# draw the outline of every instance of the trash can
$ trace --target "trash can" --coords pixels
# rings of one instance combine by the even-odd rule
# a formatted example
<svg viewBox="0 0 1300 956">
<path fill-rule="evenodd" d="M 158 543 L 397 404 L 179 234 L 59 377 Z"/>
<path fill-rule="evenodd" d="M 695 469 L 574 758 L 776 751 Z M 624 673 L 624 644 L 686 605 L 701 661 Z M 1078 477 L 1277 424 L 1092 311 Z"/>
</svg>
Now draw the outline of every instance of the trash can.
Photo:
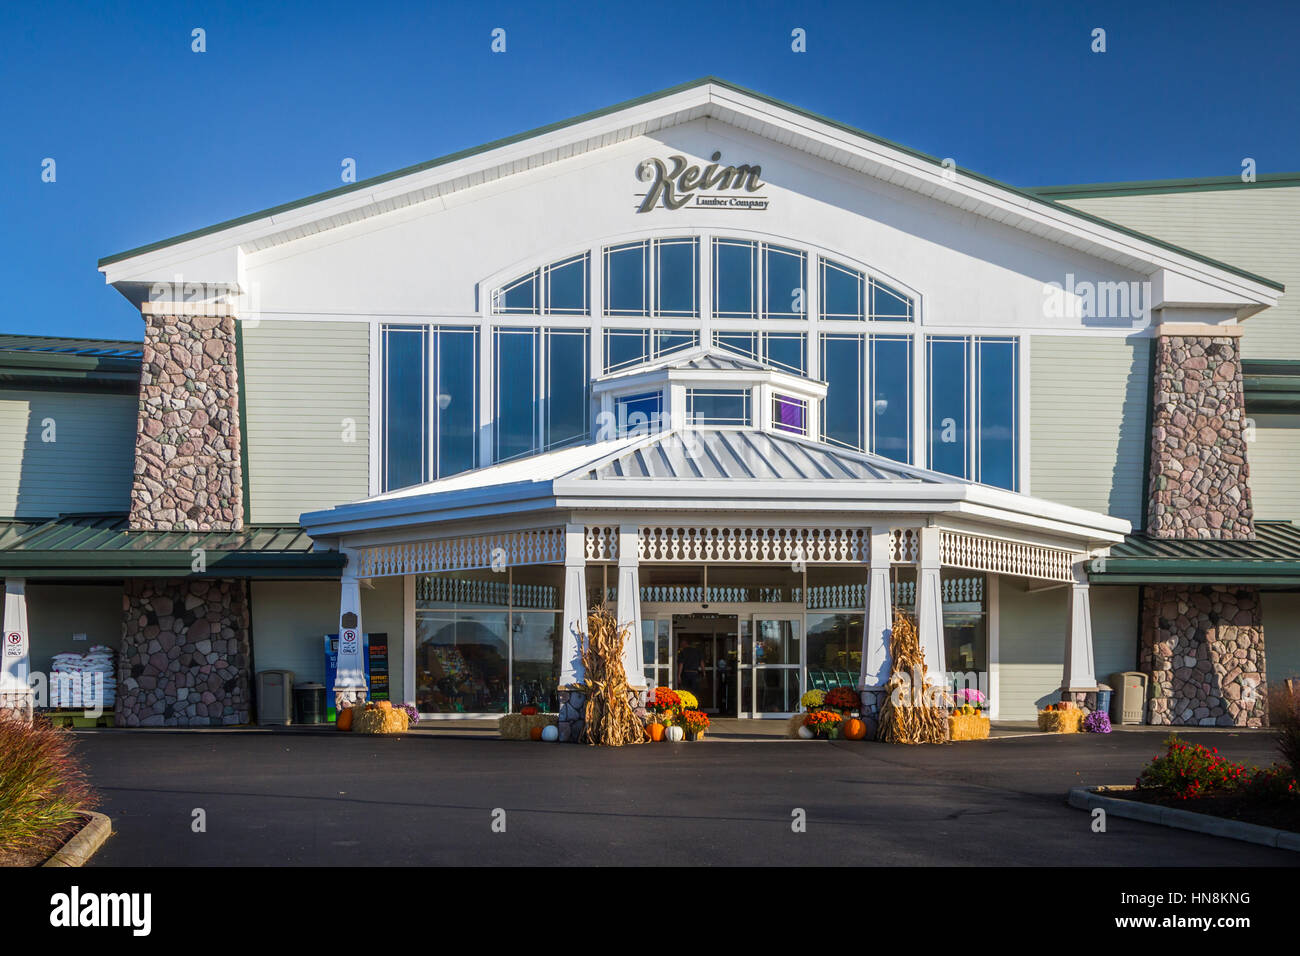
<svg viewBox="0 0 1300 956">
<path fill-rule="evenodd" d="M 319 683 L 309 682 L 294 686 L 294 713 L 295 722 L 301 724 L 320 724 L 325 722 L 325 686 Z"/>
<path fill-rule="evenodd" d="M 1096 711 L 1109 715 L 1113 690 L 1109 685 L 1098 683 Z"/>
</svg>

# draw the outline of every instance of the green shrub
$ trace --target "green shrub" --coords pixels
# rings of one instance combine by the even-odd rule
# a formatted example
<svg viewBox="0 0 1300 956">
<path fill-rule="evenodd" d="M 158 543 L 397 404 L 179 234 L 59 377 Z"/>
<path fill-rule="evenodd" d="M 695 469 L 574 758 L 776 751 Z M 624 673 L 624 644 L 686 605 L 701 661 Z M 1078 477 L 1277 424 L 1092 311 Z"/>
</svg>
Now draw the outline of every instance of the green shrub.
<svg viewBox="0 0 1300 956">
<path fill-rule="evenodd" d="M 52 726 L 48 720 L 38 715 L 31 724 L 15 717 L 0 714 L 0 851 L 23 854 L 48 855 L 58 848 L 81 824 L 80 812 L 93 808 L 98 798 L 88 784 L 80 761 L 74 752 L 74 737 L 68 731 Z"/>
<path fill-rule="evenodd" d="M 1158 755 L 1143 771 L 1137 782 L 1138 789 L 1159 790 L 1177 799 L 1185 800 L 1236 789 L 1248 780 L 1250 772 L 1242 765 L 1232 763 L 1217 754 L 1217 749 L 1185 743 L 1172 734 L 1166 741 L 1167 750 L 1164 755 Z"/>
</svg>

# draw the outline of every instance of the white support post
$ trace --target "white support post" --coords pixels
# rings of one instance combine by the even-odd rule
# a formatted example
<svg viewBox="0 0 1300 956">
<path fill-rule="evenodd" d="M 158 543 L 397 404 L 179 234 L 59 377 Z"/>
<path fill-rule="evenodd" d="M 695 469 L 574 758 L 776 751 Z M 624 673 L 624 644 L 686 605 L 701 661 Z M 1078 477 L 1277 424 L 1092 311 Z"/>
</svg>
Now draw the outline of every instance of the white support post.
<svg viewBox="0 0 1300 956">
<path fill-rule="evenodd" d="M 346 564 L 341 577 L 338 651 L 334 686 L 332 690 L 336 709 L 340 710 L 354 702 L 366 699 L 367 693 L 362 647 L 362 626 L 360 592 L 360 583 L 356 574 L 357 554 L 345 550 Z"/>
<path fill-rule="evenodd" d="M 25 716 L 30 717 L 33 704 L 29 678 L 30 641 L 24 579 L 10 578 L 4 580 L 3 655 L 0 659 L 0 710 L 12 709 L 21 711 Z"/>
<path fill-rule="evenodd" d="M 892 635 L 892 606 L 890 590 L 890 527 L 868 529 L 869 545 L 868 592 L 862 656 L 862 668 L 859 684 L 860 689 L 882 689 L 888 682 L 891 666 L 889 648 Z"/>
<path fill-rule="evenodd" d="M 580 683 L 586 678 L 581 659 L 581 642 L 587 626 L 586 565 L 586 544 L 585 525 L 566 524 L 565 541 L 563 608 L 560 687 L 569 687 Z"/>
<path fill-rule="evenodd" d="M 926 668 L 932 684 L 943 686 L 947 684 L 946 664 L 944 651 L 940 551 L 940 529 L 936 527 L 921 527 L 919 531 L 919 545 L 916 599 L 917 623 L 921 647 L 924 654 Z"/>
<path fill-rule="evenodd" d="M 645 688 L 640 599 L 638 553 L 639 527 L 634 525 L 620 525 L 618 535 L 617 618 L 619 625 L 628 627 L 628 638 L 624 648 L 623 660 L 629 686 L 635 689 Z"/>
<path fill-rule="evenodd" d="M 1062 686 L 1064 692 L 1094 692 L 1097 688 L 1094 665 L 1089 586 L 1083 562 L 1077 562 L 1071 567 L 1074 579 L 1069 592 L 1069 623 Z"/>
</svg>

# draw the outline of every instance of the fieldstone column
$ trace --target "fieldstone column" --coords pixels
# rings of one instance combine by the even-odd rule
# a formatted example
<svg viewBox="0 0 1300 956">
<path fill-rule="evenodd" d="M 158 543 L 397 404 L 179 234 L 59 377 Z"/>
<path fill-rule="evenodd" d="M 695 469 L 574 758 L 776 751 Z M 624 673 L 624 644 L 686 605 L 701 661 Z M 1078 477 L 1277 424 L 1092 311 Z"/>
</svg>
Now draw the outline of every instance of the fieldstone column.
<svg viewBox="0 0 1300 956">
<path fill-rule="evenodd" d="M 619 526 L 618 538 L 617 619 L 620 625 L 629 627 L 629 637 L 624 648 L 623 662 L 630 687 L 643 689 L 645 685 L 640 600 L 638 543 L 640 530 L 636 524 Z"/>
<path fill-rule="evenodd" d="M 947 686 L 946 664 L 944 649 L 940 549 L 940 529 L 936 527 L 921 527 L 919 531 L 919 546 L 916 595 L 917 626 L 927 671 L 933 684 Z"/>
<path fill-rule="evenodd" d="M 3 640 L 0 644 L 0 711 L 16 711 L 24 720 L 30 720 L 33 713 L 33 696 L 29 681 L 30 641 L 24 579 L 10 578 L 4 580 Z"/>
<path fill-rule="evenodd" d="M 243 524 L 241 449 L 235 333 L 235 318 L 229 306 L 207 302 L 190 307 L 178 302 L 144 302 L 142 309 L 144 336 L 136 447 L 135 474 L 131 498 L 130 521 L 131 530 L 239 530 Z"/>
<path fill-rule="evenodd" d="M 869 558 L 866 615 L 862 654 L 862 667 L 859 684 L 864 714 L 874 721 L 883 702 L 884 688 L 888 681 L 891 667 L 890 642 L 892 635 L 892 606 L 890 588 L 890 544 L 891 532 L 889 527 L 868 529 L 869 545 Z"/>
</svg>

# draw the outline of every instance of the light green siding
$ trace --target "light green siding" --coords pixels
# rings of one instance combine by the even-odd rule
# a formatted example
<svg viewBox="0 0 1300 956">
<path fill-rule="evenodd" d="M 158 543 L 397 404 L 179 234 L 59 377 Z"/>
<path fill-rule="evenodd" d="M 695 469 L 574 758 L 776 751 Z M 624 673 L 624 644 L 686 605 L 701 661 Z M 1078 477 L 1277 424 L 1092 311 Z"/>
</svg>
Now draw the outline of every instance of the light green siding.
<svg viewBox="0 0 1300 956">
<path fill-rule="evenodd" d="M 323 635 L 338 632 L 340 585 L 336 582 L 258 582 L 251 583 L 253 663 L 256 670 L 287 669 L 294 672 L 296 682 L 325 681 Z M 403 579 L 399 577 L 374 579 L 374 589 L 363 588 L 361 613 L 364 630 L 368 633 L 386 633 L 388 637 L 390 686 L 392 699 L 399 702 L 403 696 Z"/>
<path fill-rule="evenodd" d="M 1032 591 L 1024 580 L 1002 577 L 999 583 L 999 720 L 1031 720 L 1041 706 L 1058 700 L 1063 673 L 1068 619 L 1068 590 L 1063 587 Z M 1098 587 L 1090 589 L 1096 679 L 1104 683 L 1112 672 L 1135 669 L 1137 656 L 1138 588 Z"/>
<path fill-rule="evenodd" d="M 1137 527 L 1142 526 L 1143 478 L 1150 355 L 1149 339 L 1039 335 L 1031 338 L 1030 353 L 1030 491 L 1033 496 L 1127 519 Z"/>
<path fill-rule="evenodd" d="M 1272 683 L 1288 678 L 1300 679 L 1300 594 L 1281 592 L 1262 592 L 1262 607 L 1265 642 L 1265 663 L 1267 680 Z"/>
<path fill-rule="evenodd" d="M 301 513 L 363 498 L 368 495 L 369 363 L 369 331 L 366 323 L 264 320 L 243 325 L 245 416 L 251 521 L 258 522 L 296 522 Z"/>
<path fill-rule="evenodd" d="M 121 645 L 123 614 L 123 586 L 117 582 L 107 585 L 40 585 L 29 582 L 26 586 L 28 621 L 31 642 L 30 671 L 48 674 L 55 654 L 72 652 L 84 655 L 91 646 L 99 644 L 118 649 Z M 73 640 L 73 634 L 86 634 L 85 641 Z"/>
<path fill-rule="evenodd" d="M 1278 518 L 1300 522 L 1300 419 L 1299 415 L 1254 415 L 1254 437 L 1247 447 L 1253 508 L 1256 518 Z"/>
<path fill-rule="evenodd" d="M 1263 187 L 1144 195 L 1067 199 L 1063 203 L 1279 282 L 1288 288 L 1278 305 L 1246 320 L 1242 354 L 1247 358 L 1300 358 L 1300 227 L 1300 187 Z"/>
<path fill-rule="evenodd" d="M 104 511 L 126 512 L 129 508 L 137 414 L 137 397 L 130 395 L 29 390 L 24 392 L 0 391 L 0 485 L 0 517 L 51 517 L 70 512 Z"/>
</svg>

